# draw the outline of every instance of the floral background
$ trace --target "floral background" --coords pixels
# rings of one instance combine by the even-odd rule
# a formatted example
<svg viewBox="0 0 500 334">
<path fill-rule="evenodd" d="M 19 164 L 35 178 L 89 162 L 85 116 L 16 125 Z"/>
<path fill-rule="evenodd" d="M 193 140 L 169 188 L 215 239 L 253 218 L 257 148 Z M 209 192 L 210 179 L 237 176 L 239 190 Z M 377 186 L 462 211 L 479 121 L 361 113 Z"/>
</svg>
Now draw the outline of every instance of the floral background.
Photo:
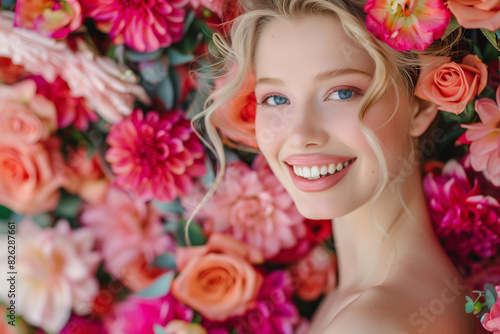
<svg viewBox="0 0 500 334">
<path fill-rule="evenodd" d="M 98 0 L 2 0 L 0 14 L 0 273 L 0 333 L 131 333 L 306 333 L 310 319 L 322 296 L 336 287 L 336 264 L 330 220 L 311 221 L 301 216 L 261 155 L 235 144 L 256 148 L 253 125 L 255 116 L 254 78 L 249 77 L 237 98 L 217 113 L 214 122 L 223 137 L 228 164 L 222 184 L 187 229 L 190 245 L 185 238 L 186 221 L 211 186 L 218 167 L 213 153 L 191 128 L 190 119 L 200 111 L 210 90 L 224 83 L 225 77 L 212 82 L 209 74 L 212 32 L 227 33 L 231 20 L 243 11 L 231 0 L 162 0 L 140 1 Z M 464 49 L 472 51 L 467 57 L 437 59 L 421 73 L 416 95 L 440 105 L 442 122 L 422 146 L 428 161 L 423 165 L 424 187 L 436 232 L 454 263 L 467 280 L 471 291 L 464 310 L 482 316 L 482 328 L 495 332 L 500 313 L 494 286 L 500 284 L 500 135 L 500 92 L 498 35 L 500 5 L 492 2 L 420 0 L 411 8 L 403 1 L 369 0 L 367 25 L 374 35 L 398 50 L 425 49 L 433 40 L 443 38 L 460 26 L 470 29 L 463 34 Z M 7 272 L 16 271 L 13 297 Z M 8 247 L 15 237 L 15 254 Z"/>
</svg>

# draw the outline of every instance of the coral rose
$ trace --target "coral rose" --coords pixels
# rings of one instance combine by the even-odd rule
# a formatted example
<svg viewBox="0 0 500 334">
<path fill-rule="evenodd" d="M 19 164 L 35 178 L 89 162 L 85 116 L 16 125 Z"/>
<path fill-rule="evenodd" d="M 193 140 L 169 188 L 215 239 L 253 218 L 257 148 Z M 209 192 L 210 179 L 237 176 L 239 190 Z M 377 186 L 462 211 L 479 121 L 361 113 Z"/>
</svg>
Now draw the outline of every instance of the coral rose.
<svg viewBox="0 0 500 334">
<path fill-rule="evenodd" d="M 224 320 L 231 316 L 241 315 L 249 308 L 253 306 L 263 279 L 261 275 L 252 267 L 251 262 L 259 262 L 263 261 L 262 254 L 256 249 L 252 249 L 228 235 L 218 234 L 212 234 L 206 244 L 202 246 L 178 248 L 176 256 L 176 261 L 180 273 L 173 281 L 171 290 L 173 295 L 182 302 L 198 311 L 209 320 L 218 321 Z"/>
<path fill-rule="evenodd" d="M 59 188 L 63 185 L 65 169 L 62 155 L 59 151 L 59 141 L 54 137 L 44 143 L 38 143 L 31 145 L 20 144 L 14 145 L 0 143 L 0 204 L 5 206 L 18 213 L 28 215 L 34 215 L 54 209 L 57 205 L 60 197 Z"/>
<path fill-rule="evenodd" d="M 33 144 L 40 140 L 47 140 L 51 133 L 57 129 L 57 119 L 56 110 L 54 104 L 43 96 L 36 94 L 37 84 L 32 80 L 26 80 L 12 86 L 0 85 L 0 142 L 6 142 L 14 144 L 23 143 Z"/>
<path fill-rule="evenodd" d="M 294 267 L 292 271 L 298 282 L 296 293 L 299 298 L 306 301 L 312 301 L 318 298 L 322 294 L 331 290 L 335 287 L 336 281 L 337 262 L 335 257 L 328 253 L 323 247 L 318 245 L 310 253 L 306 258 L 300 260 Z"/>
<path fill-rule="evenodd" d="M 438 105 L 438 109 L 456 114 L 460 114 L 465 108 L 467 104 L 473 100 L 476 95 L 480 94 L 486 86 L 488 77 L 488 72 L 486 67 L 476 55 L 467 55 L 460 64 L 453 62 L 447 57 L 435 62 L 427 67 L 423 68 L 415 90 L 415 95 L 422 99 L 432 102 Z"/>
<path fill-rule="evenodd" d="M 500 28 L 500 0 L 449 0 L 448 5 L 449 9 L 456 18 L 460 25 L 467 29 L 483 28 L 494 31 Z"/>
<path fill-rule="evenodd" d="M 255 149 L 258 148 L 255 136 L 255 128 L 256 100 L 254 92 L 255 84 L 255 78 L 253 74 L 249 73 L 246 78 L 240 90 L 233 100 L 229 102 L 224 106 L 216 110 L 212 118 L 213 125 L 221 131 L 225 143 L 231 147 L 237 147 L 239 143 Z M 215 84 L 217 89 L 227 81 L 233 78 L 230 76 L 217 80 Z"/>
</svg>

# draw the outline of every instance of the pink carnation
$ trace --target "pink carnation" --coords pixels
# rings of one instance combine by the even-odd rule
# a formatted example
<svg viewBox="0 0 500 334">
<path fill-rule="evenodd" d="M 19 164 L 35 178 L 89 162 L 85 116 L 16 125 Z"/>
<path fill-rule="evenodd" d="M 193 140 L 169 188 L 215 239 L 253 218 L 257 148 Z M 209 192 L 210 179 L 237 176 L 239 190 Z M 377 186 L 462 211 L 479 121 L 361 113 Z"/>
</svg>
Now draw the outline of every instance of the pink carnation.
<svg viewBox="0 0 500 334">
<path fill-rule="evenodd" d="M 113 311 L 111 316 L 106 318 L 105 321 L 109 333 L 132 334 L 154 334 L 153 328 L 155 324 L 164 326 L 173 319 L 178 319 L 190 322 L 194 314 L 193 310 L 183 305 L 174 298 L 170 293 L 160 298 L 142 298 L 135 296 L 130 296 L 123 302 L 117 305 Z"/>
<path fill-rule="evenodd" d="M 496 254 L 500 238 L 500 206 L 497 200 L 490 196 L 482 196 L 476 179 L 472 188 L 463 167 L 456 160 L 450 160 L 442 169 L 441 175 L 431 172 L 426 175 L 424 181 L 424 188 L 430 208 L 430 212 L 437 234 L 448 251 L 463 256 L 473 253 L 481 257 L 488 257 Z"/>
<path fill-rule="evenodd" d="M 138 108 L 132 115 L 115 126 L 111 131 L 107 139 L 110 148 L 106 154 L 106 158 L 116 176 L 116 184 L 125 189 L 129 189 L 133 191 L 144 200 L 155 198 L 162 201 L 172 201 L 178 196 L 184 196 L 192 190 L 193 186 L 192 178 L 204 175 L 205 171 L 203 147 L 191 129 L 189 120 L 185 119 L 181 112 L 175 111 L 162 114 L 162 115 L 152 110 L 145 115 Z"/>
<path fill-rule="evenodd" d="M 487 179 L 496 186 L 500 186 L 500 93 L 500 86 L 496 93 L 497 103 L 488 98 L 477 99 L 475 103 L 475 108 L 482 122 L 480 122 L 461 126 L 467 129 L 465 136 L 467 140 L 472 142 L 470 148 L 470 159 L 472 167 L 475 171 L 482 172 Z"/>
<path fill-rule="evenodd" d="M 94 243 L 94 238 L 88 229 L 82 228 L 72 231 L 67 221 L 59 221 L 54 228 L 47 228 L 43 229 L 30 220 L 25 220 L 19 223 L 16 237 L 18 245 L 17 249 L 18 255 L 15 269 L 20 273 L 17 277 L 17 295 L 16 312 L 32 325 L 39 327 L 49 332 L 59 332 L 69 320 L 72 310 L 81 315 L 87 314 L 91 311 L 93 298 L 98 294 L 99 286 L 95 274 L 100 258 L 97 252 L 93 251 Z M 6 301 L 9 284 L 0 284 L 1 298 Z M 2 267 L 7 268 L 7 252 L 2 252 L 0 256 Z"/>
<path fill-rule="evenodd" d="M 185 14 L 183 7 L 187 4 L 188 0 L 157 0 L 145 1 L 143 0 L 127 2 L 119 0 L 83 0 L 82 5 L 86 7 L 87 17 L 93 18 L 96 22 L 98 28 L 102 31 L 109 34 L 112 39 L 114 44 L 119 45 L 124 44 L 140 52 L 150 52 L 155 51 L 161 47 L 167 47 L 173 43 L 177 42 L 183 37 L 183 25 Z"/>
<path fill-rule="evenodd" d="M 283 249 L 288 249 L 294 247 L 300 238 L 305 237 L 306 229 L 304 225 L 304 219 L 297 210 L 291 198 L 284 188 L 273 174 L 263 156 L 259 155 L 255 159 L 251 168 L 242 162 L 235 162 L 228 164 L 224 178 L 216 192 L 200 213 L 200 218 L 206 221 L 205 226 L 209 231 L 227 233 L 231 234 L 237 239 L 262 250 L 266 260 L 275 256 Z M 187 208 L 186 214 L 190 213 L 196 204 L 191 198 L 181 199 L 181 204 Z M 204 193 L 204 189 L 198 191 Z"/>
<path fill-rule="evenodd" d="M 369 0 L 366 4 L 364 10 L 367 14 L 366 23 L 367 29 L 378 38 L 393 48 L 400 51 L 405 51 L 415 49 L 422 51 L 443 35 L 451 18 L 451 14 L 442 0 Z"/>
<path fill-rule="evenodd" d="M 150 263 L 160 254 L 168 250 L 172 250 L 176 247 L 174 240 L 164 232 L 160 216 L 152 203 L 145 203 L 137 198 L 116 188 L 111 187 L 107 193 L 105 202 L 101 205 L 89 205 L 84 207 L 80 220 L 83 224 L 89 227 L 96 236 L 104 259 L 105 268 L 116 278 L 123 279 L 125 284 L 136 286 L 138 282 L 127 282 L 133 278 L 125 276 L 129 266 L 134 265 L 136 261 Z"/>
<path fill-rule="evenodd" d="M 71 91 L 66 82 L 59 77 L 52 83 L 47 82 L 42 76 L 34 76 L 30 78 L 37 82 L 37 93 L 41 94 L 54 103 L 57 113 L 57 120 L 59 128 L 64 128 L 73 125 L 78 130 L 84 131 L 88 129 L 89 122 L 96 122 L 99 118 L 97 114 L 91 109 L 89 107 L 86 101 L 81 97 L 75 97 L 71 96 Z"/>
</svg>

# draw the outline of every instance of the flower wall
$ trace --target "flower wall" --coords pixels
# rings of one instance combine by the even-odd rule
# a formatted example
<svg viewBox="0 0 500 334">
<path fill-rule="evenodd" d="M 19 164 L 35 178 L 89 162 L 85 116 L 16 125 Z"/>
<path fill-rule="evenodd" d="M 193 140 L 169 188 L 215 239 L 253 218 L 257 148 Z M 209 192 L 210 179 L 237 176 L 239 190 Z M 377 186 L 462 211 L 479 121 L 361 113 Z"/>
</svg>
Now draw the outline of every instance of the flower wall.
<svg viewBox="0 0 500 334">
<path fill-rule="evenodd" d="M 227 23 L 242 12 L 232 0 L 164 0 L 125 2 L 114 0 L 77 0 L 61 1 L 3 0 L 0 15 L 0 280 L 10 283 L 0 285 L 0 333 L 132 333 L 306 333 L 309 321 L 322 296 L 335 288 L 337 270 L 330 221 L 304 219 L 261 155 L 239 150 L 238 142 L 254 149 L 255 98 L 253 94 L 254 77 L 249 76 L 236 100 L 215 113 L 214 124 L 220 130 L 228 160 L 227 171 L 216 193 L 198 213 L 188 230 L 190 245 L 184 240 L 186 221 L 211 186 L 218 162 L 191 128 L 190 119 L 199 112 L 209 91 L 220 86 L 227 77 L 213 81 L 192 74 L 206 70 L 212 32 L 227 33 Z M 473 2 L 430 0 L 407 2 L 371 0 L 366 4 L 367 25 L 374 35 L 398 50 L 422 49 L 460 25 L 471 29 L 464 38 L 474 54 L 458 59 L 440 59 L 422 71 L 415 94 L 439 105 L 444 122 L 423 149 L 437 158 L 424 164 L 424 187 L 438 238 L 473 290 L 483 290 L 475 301 L 471 299 L 466 306 L 483 317 L 484 328 L 493 331 L 498 313 L 495 288 L 483 284 L 500 285 L 498 258 L 500 238 L 500 104 L 497 36 L 494 31 L 500 27 L 497 5 L 486 6 Z"/>
</svg>

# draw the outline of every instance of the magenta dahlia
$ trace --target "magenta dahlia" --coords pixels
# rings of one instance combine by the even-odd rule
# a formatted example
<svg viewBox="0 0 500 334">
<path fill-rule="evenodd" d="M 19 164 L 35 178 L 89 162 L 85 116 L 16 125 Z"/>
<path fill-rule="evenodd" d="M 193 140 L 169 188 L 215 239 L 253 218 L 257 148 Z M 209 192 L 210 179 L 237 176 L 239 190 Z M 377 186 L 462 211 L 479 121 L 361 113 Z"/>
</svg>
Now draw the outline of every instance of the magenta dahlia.
<svg viewBox="0 0 500 334">
<path fill-rule="evenodd" d="M 182 8 L 189 2 L 187 0 L 82 0 L 82 6 L 85 8 L 86 16 L 94 19 L 98 28 L 102 31 L 109 34 L 112 39 L 114 44 L 119 45 L 124 44 L 131 48 L 141 52 L 151 52 L 155 51 L 161 47 L 166 47 L 182 38 L 185 12 Z"/>
<path fill-rule="evenodd" d="M 203 147 L 191 128 L 190 123 L 181 112 L 176 111 L 160 114 L 152 110 L 145 115 L 138 108 L 129 116 L 114 126 L 107 138 L 107 143 L 111 146 L 106 154 L 106 159 L 111 165 L 111 169 L 116 175 L 115 184 L 124 189 L 132 190 L 145 201 L 155 198 L 162 201 L 172 201 L 178 196 L 183 196 L 190 192 L 193 187 L 192 178 L 204 175 L 206 171 Z"/>
<path fill-rule="evenodd" d="M 473 254 L 482 257 L 488 257 L 496 254 L 500 238 L 500 204 L 494 197 L 481 195 L 479 184 L 475 178 L 473 187 L 471 186 L 464 169 L 456 160 L 451 160 L 441 168 L 437 168 L 438 173 L 430 172 L 424 177 L 424 188 L 429 204 L 431 217 L 438 235 L 447 251 L 462 256 Z"/>
</svg>

